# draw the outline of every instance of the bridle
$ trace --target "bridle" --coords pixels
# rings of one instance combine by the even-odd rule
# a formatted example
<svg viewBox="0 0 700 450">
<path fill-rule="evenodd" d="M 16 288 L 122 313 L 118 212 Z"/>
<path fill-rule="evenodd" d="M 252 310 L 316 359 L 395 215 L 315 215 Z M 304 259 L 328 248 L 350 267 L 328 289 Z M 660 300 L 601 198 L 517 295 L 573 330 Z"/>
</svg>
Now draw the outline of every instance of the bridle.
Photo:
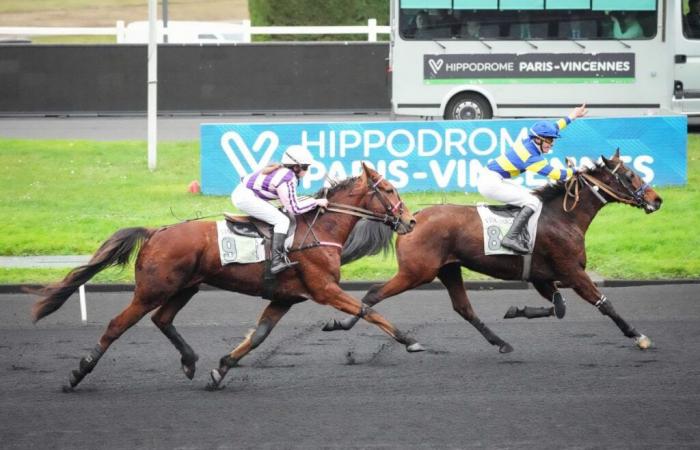
<svg viewBox="0 0 700 450">
<path fill-rule="evenodd" d="M 380 202 L 387 212 L 386 214 L 381 214 L 362 208 L 350 205 L 339 203 L 329 203 L 327 207 L 322 209 L 326 211 L 355 216 L 372 221 L 381 222 L 391 227 L 393 231 L 397 231 L 401 223 L 400 217 L 403 213 L 404 204 L 400 199 L 396 204 L 392 205 L 390 200 L 382 193 L 379 191 L 378 186 L 384 178 L 380 176 L 379 180 L 373 183 L 368 177 L 367 182 L 367 186 L 373 191 L 371 195 L 376 195 Z M 292 250 L 298 251 L 319 246 L 326 245 L 342 248 L 342 245 L 336 243 L 325 241 L 320 241 L 314 232 L 313 228 L 322 211 L 318 208 L 311 223 L 306 222 L 308 227 L 307 231 L 298 247 Z M 313 235 L 315 242 L 307 246 L 303 246 L 307 239 L 310 233 Z M 335 184 L 330 178 L 331 184 Z"/>
<path fill-rule="evenodd" d="M 344 204 L 336 203 L 330 203 L 326 209 L 328 211 L 351 215 L 363 218 L 368 220 L 381 222 L 390 226 L 392 230 L 397 231 L 400 225 L 401 221 L 400 217 L 403 213 L 404 209 L 404 203 L 399 199 L 394 205 L 387 196 L 378 189 L 379 184 L 383 181 L 383 177 L 381 176 L 376 182 L 372 182 L 368 177 L 367 184 L 372 191 L 372 195 L 375 195 L 387 213 L 383 214 L 377 213 L 366 209 Z"/>
<path fill-rule="evenodd" d="M 614 177 L 618 184 L 622 186 L 626 192 L 618 192 L 609 185 L 592 176 L 591 174 L 583 172 L 579 172 L 567 181 L 565 187 L 565 193 L 563 203 L 563 208 L 565 212 L 569 212 L 577 207 L 579 200 L 579 190 L 581 183 L 589 188 L 594 195 L 605 205 L 608 201 L 597 191 L 601 190 L 617 201 L 623 203 L 642 208 L 646 207 L 648 204 L 644 197 L 644 192 L 650 187 L 648 183 L 643 182 L 641 186 L 635 189 L 629 180 L 629 175 L 633 172 L 629 171 L 624 176 L 620 176 L 619 170 L 622 165 L 621 161 L 615 168 L 611 170 L 604 164 L 604 168 Z M 570 198 L 574 198 L 573 203 L 569 206 L 566 201 Z"/>
</svg>

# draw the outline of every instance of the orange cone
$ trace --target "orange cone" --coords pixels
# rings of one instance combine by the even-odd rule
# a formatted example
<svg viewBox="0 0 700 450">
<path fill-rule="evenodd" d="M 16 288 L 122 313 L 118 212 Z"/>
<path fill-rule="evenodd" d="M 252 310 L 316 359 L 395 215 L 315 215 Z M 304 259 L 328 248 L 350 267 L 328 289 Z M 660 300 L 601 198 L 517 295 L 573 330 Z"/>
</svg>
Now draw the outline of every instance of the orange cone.
<svg viewBox="0 0 700 450">
<path fill-rule="evenodd" d="M 191 193 L 196 194 L 200 194 L 201 192 L 201 187 L 198 181 L 194 179 L 188 186 L 188 192 Z"/>
</svg>

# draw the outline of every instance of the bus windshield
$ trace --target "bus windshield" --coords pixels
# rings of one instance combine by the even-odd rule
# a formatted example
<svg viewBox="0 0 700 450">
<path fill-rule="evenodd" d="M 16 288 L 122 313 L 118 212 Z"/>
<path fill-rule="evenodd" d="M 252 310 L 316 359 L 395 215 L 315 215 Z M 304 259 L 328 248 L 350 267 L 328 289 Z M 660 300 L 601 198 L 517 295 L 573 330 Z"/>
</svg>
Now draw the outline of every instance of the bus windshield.
<svg viewBox="0 0 700 450">
<path fill-rule="evenodd" d="M 657 30 L 657 0 L 400 0 L 399 35 L 404 40 L 583 40 L 646 40 L 655 38 Z"/>
</svg>

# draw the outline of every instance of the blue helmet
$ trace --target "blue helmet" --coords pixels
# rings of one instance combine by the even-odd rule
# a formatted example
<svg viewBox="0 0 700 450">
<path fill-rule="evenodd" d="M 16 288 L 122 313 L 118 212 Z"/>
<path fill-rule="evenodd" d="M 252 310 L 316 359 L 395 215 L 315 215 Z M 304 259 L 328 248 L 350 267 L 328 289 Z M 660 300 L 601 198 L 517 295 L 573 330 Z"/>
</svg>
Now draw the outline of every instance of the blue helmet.
<svg viewBox="0 0 700 450">
<path fill-rule="evenodd" d="M 560 137 L 559 128 L 553 122 L 547 121 L 539 121 L 532 126 L 529 131 L 529 136 L 532 138 L 538 137 L 541 138 L 551 138 L 555 139 Z"/>
</svg>

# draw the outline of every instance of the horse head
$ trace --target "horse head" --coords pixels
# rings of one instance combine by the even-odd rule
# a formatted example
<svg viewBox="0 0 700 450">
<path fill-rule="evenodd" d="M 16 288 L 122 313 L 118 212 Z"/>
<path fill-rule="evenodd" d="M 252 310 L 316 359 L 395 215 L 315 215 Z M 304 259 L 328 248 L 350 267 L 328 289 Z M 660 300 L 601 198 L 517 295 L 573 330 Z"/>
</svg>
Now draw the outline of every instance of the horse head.
<svg viewBox="0 0 700 450">
<path fill-rule="evenodd" d="M 373 212 L 386 215 L 388 220 L 386 222 L 399 234 L 406 234 L 413 230 L 416 224 L 415 218 L 406 206 L 401 199 L 397 189 L 380 174 L 362 162 L 363 173 L 361 175 L 359 184 L 367 188 L 363 196 L 363 207 Z"/>
<path fill-rule="evenodd" d="M 631 205 L 645 210 L 647 214 L 657 211 L 661 207 L 662 199 L 657 192 L 652 189 L 650 185 L 643 181 L 641 177 L 633 170 L 625 165 L 620 156 L 619 147 L 610 159 L 601 156 L 603 163 L 600 167 L 595 170 L 588 173 L 584 172 L 581 175 L 594 184 L 611 198 L 617 201 Z"/>
<path fill-rule="evenodd" d="M 333 203 L 346 203 L 358 208 L 362 208 L 373 215 L 372 220 L 378 220 L 388 225 L 399 234 L 405 234 L 413 230 L 417 221 L 402 201 L 396 188 L 381 175 L 362 162 L 362 175 L 352 179 L 351 189 L 335 190 L 332 200 Z M 329 200 L 331 195 L 329 192 Z"/>
</svg>

